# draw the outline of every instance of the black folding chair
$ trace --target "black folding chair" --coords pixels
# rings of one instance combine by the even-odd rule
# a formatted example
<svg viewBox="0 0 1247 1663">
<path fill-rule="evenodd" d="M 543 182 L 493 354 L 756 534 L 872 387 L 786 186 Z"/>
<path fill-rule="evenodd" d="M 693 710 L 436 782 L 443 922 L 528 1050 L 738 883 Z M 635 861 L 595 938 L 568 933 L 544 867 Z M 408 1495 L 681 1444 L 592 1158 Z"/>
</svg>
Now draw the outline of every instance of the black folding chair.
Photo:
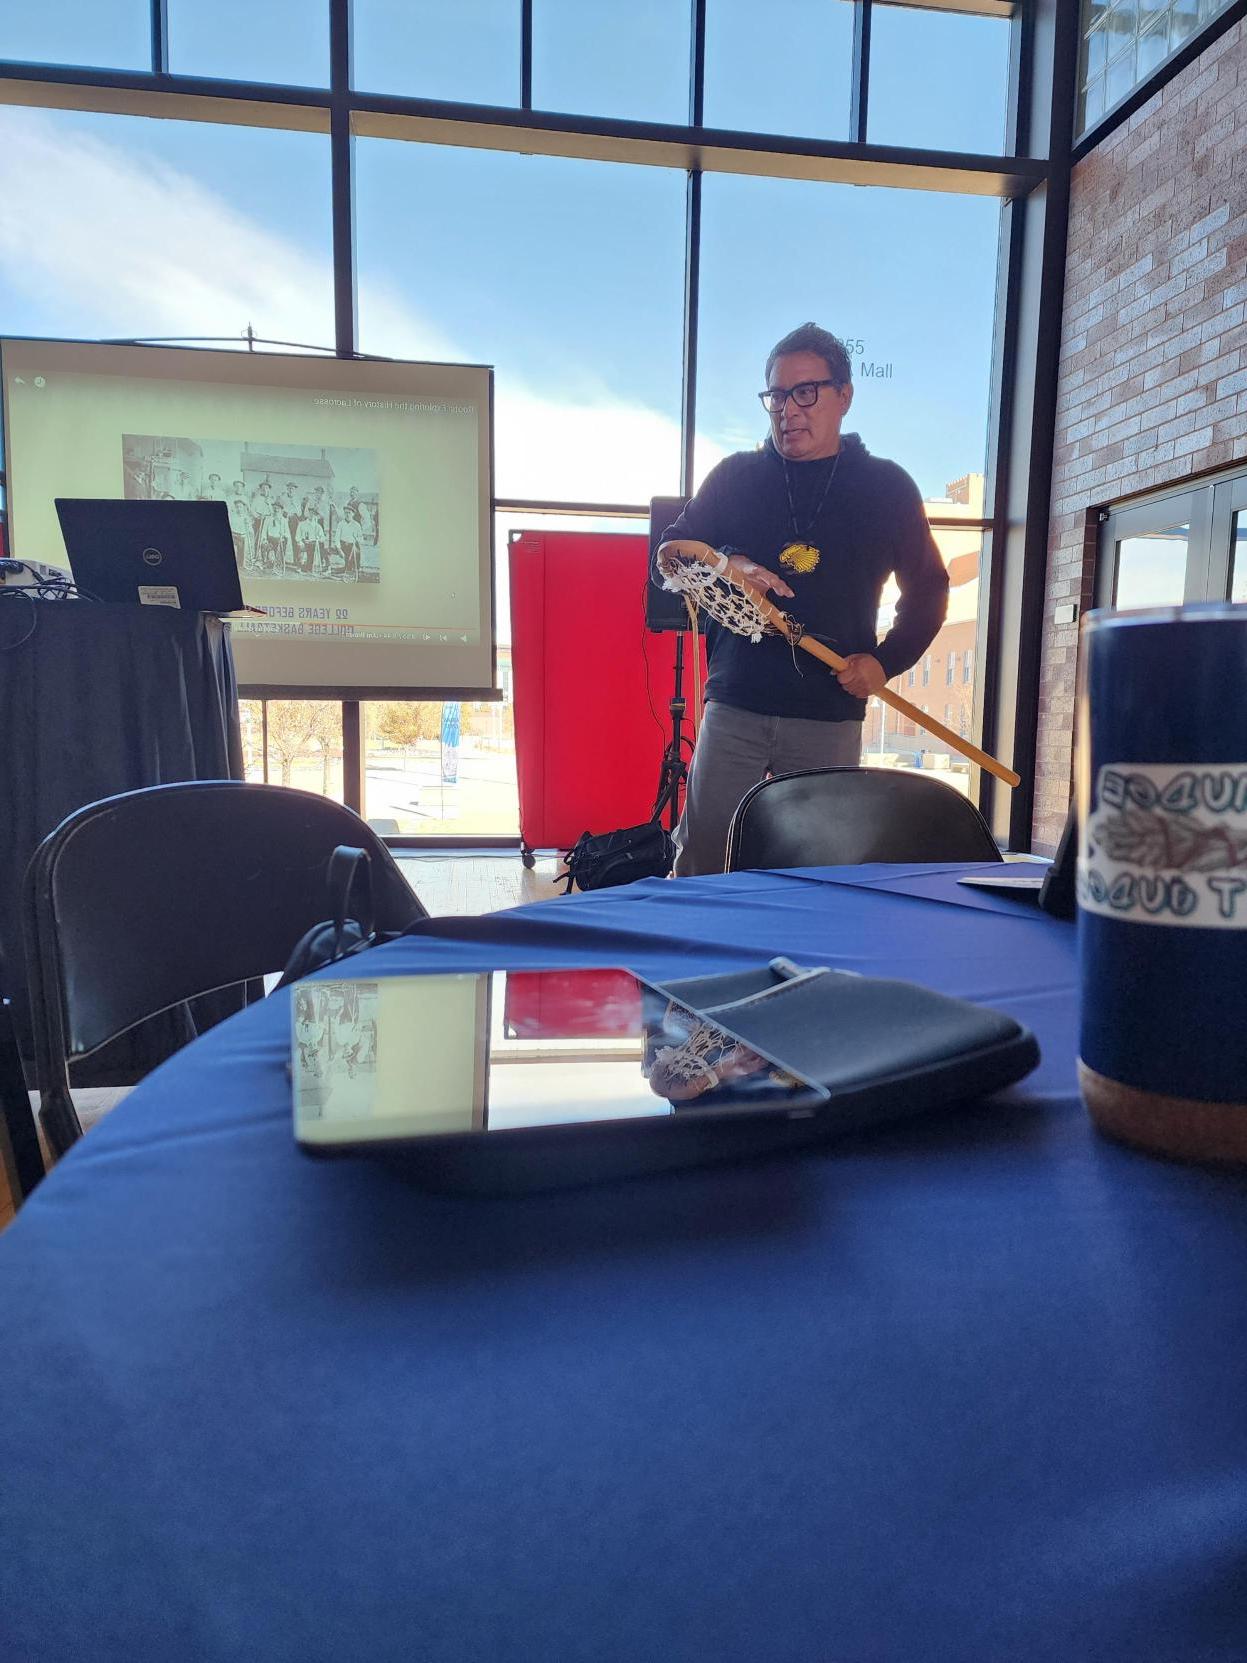
<svg viewBox="0 0 1247 1663">
<path fill-rule="evenodd" d="M 371 858 L 375 926 L 400 931 L 427 915 L 382 841 L 354 811 L 313 794 L 284 787 L 224 781 L 164 785 L 122 794 L 86 806 L 65 819 L 37 848 L 27 869 L 22 907 L 42 1126 L 55 1158 L 82 1135 L 69 1087 L 68 1061 L 88 1055 L 145 1019 L 202 995 L 260 979 L 283 969 L 298 938 L 327 915 L 326 868 L 336 846 L 364 848 Z"/>
<path fill-rule="evenodd" d="M 33 1191 L 44 1174 L 44 1166 L 21 1059 L 12 1023 L 9 1000 L 0 996 L 0 1160 L 16 1207 Z"/>
<path fill-rule="evenodd" d="M 869 862 L 987 862 L 1003 858 L 987 824 L 976 807 L 950 785 L 925 775 L 881 768 L 837 767 L 772 776 L 751 788 L 741 800 L 729 826 L 725 870 L 859 864 Z"/>
</svg>

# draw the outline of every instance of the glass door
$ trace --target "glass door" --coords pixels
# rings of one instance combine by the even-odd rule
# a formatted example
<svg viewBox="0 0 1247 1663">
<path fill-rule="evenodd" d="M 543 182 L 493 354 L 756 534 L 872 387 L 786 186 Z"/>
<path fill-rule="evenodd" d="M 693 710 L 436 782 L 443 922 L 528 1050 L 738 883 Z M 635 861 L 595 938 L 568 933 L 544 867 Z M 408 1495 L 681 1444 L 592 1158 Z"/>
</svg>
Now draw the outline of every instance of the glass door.
<svg viewBox="0 0 1247 1663">
<path fill-rule="evenodd" d="M 1101 523 L 1097 605 L 1123 610 L 1170 606 L 1208 598 L 1211 502 L 1208 491 L 1185 492 L 1130 508 L 1107 511 Z"/>
<path fill-rule="evenodd" d="M 1219 483 L 1212 491 L 1211 551 L 1208 598 L 1247 603 L 1247 475 Z"/>
<path fill-rule="evenodd" d="M 1247 510 L 1234 513 L 1231 536 L 1231 583 L 1229 597 L 1231 601 L 1247 604 Z"/>
</svg>

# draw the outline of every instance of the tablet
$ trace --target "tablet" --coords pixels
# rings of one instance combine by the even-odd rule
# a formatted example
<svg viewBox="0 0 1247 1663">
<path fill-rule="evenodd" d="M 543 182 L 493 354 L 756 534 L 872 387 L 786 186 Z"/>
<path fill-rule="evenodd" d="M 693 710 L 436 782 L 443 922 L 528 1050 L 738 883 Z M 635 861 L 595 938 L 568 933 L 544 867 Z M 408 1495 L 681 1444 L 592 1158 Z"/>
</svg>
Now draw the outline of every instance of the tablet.
<svg viewBox="0 0 1247 1663">
<path fill-rule="evenodd" d="M 1038 902 L 1047 872 L 1046 866 L 1035 873 L 1019 873 L 1010 871 L 988 875 L 970 875 L 958 878 L 958 884 Z"/>
<path fill-rule="evenodd" d="M 722 1020 L 701 1015 L 627 970 L 610 968 L 575 971 L 426 975 L 372 981 L 312 979 L 294 987 L 292 1001 L 291 1075 L 296 1142 L 309 1156 L 365 1156 L 397 1164 L 434 1187 L 506 1191 L 587 1182 L 750 1153 L 791 1143 L 829 1098 L 827 1090 L 732 1033 Z"/>
</svg>

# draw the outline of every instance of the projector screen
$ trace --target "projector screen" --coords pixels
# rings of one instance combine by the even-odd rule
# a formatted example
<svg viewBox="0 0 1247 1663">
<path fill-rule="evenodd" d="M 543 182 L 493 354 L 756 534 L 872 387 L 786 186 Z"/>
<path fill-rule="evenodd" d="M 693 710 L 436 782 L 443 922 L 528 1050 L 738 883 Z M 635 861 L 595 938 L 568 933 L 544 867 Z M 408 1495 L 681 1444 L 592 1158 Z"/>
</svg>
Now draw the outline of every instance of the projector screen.
<svg viewBox="0 0 1247 1663">
<path fill-rule="evenodd" d="M 495 697 L 492 517 L 492 370 L 485 367 L 57 341 L 0 341 L 10 551 L 16 558 L 69 567 L 53 502 L 57 496 L 226 501 L 245 602 L 267 616 L 231 624 L 239 687 L 252 695 L 315 697 Z"/>
</svg>

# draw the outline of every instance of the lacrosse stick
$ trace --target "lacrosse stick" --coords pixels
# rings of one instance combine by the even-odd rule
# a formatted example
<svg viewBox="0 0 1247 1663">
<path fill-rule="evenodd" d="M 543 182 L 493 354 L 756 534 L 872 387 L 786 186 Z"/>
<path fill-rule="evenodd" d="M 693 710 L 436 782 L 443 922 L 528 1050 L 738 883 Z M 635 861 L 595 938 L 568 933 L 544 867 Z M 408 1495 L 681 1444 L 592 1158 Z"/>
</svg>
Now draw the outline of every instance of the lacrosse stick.
<svg viewBox="0 0 1247 1663">
<path fill-rule="evenodd" d="M 666 588 L 679 592 L 724 627 L 757 643 L 766 634 L 780 634 L 794 647 L 799 646 L 838 672 L 846 667 L 846 659 L 807 633 L 802 625 L 768 600 L 765 593 L 741 577 L 724 556 L 708 545 L 694 540 L 675 540 L 664 545 L 657 558 Z M 1019 785 L 1021 776 L 886 687 L 878 695 L 881 700 L 1011 787 Z"/>
</svg>

